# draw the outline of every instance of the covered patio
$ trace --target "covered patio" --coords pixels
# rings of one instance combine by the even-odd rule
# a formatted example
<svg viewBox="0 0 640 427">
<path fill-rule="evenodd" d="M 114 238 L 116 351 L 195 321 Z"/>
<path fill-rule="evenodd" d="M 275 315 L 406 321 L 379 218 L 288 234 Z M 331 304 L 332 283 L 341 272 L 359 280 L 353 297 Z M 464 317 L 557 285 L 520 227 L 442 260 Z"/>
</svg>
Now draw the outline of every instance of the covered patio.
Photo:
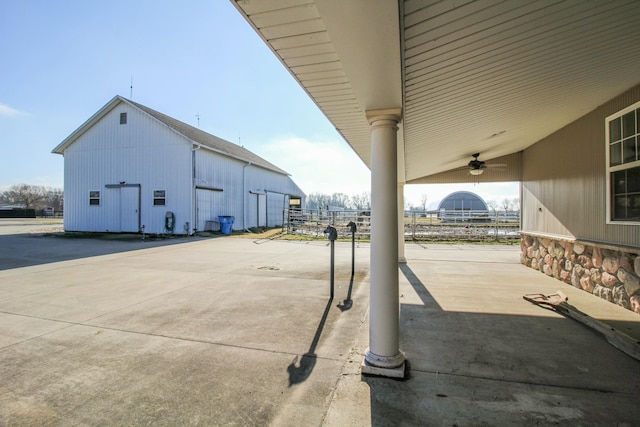
<svg viewBox="0 0 640 427">
<path fill-rule="evenodd" d="M 569 297 L 569 302 L 594 317 L 640 340 L 640 322 L 635 314 L 519 265 L 513 246 L 472 245 L 421 245 L 407 244 L 406 250 L 407 263 L 400 266 L 400 341 L 409 363 L 408 380 L 394 381 L 374 376 L 359 376 L 358 358 L 369 343 L 365 327 L 356 338 L 357 353 L 353 354 L 338 385 L 324 425 L 338 426 L 349 425 L 451 425 L 466 426 L 489 425 L 612 425 L 630 426 L 636 424 L 640 411 L 637 405 L 638 385 L 633 377 L 640 367 L 640 363 L 614 348 L 600 335 L 578 322 L 526 302 L 521 295 L 532 293 L 552 294 L 562 289 Z M 610 388 L 612 379 L 619 376 L 615 391 Z"/>
<path fill-rule="evenodd" d="M 637 174 L 640 166 L 635 110 L 640 111 L 638 68 L 640 64 L 640 31 L 636 30 L 640 14 L 640 2 L 629 0 L 594 2 L 575 0 L 515 1 L 355 0 L 270 0 L 266 1 L 232 0 L 235 6 L 369 168 L 372 176 L 371 277 L 369 345 L 362 364 L 362 373 L 393 377 L 405 376 L 405 355 L 400 345 L 398 265 L 407 261 L 399 220 L 404 209 L 403 191 L 405 184 L 521 181 L 522 229 L 530 243 L 532 258 L 522 263 L 629 307 L 640 307 L 640 261 L 635 271 L 632 264 L 640 252 L 640 198 L 635 180 L 615 172 Z M 626 161 L 609 159 L 609 152 L 621 146 L 609 141 L 606 119 L 612 115 L 631 114 Z M 578 264 L 574 248 L 600 260 L 602 251 L 611 251 L 616 264 L 625 263 L 624 275 L 603 284 L 601 277 L 610 272 L 591 272 L 592 263 Z M 541 252 L 552 244 L 568 255 L 543 269 L 543 260 L 553 255 Z M 613 213 L 614 207 L 634 207 L 617 218 Z"/>
</svg>

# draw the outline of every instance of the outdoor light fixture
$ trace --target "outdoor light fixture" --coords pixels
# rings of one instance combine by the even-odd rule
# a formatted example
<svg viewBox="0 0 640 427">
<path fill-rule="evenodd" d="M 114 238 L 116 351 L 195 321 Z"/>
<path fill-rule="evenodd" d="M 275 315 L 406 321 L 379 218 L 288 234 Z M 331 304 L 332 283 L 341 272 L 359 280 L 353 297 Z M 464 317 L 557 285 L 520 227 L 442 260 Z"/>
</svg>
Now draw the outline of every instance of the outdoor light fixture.
<svg viewBox="0 0 640 427">
<path fill-rule="evenodd" d="M 483 169 L 470 169 L 469 172 L 472 175 L 477 176 L 482 174 L 483 173 Z"/>
</svg>

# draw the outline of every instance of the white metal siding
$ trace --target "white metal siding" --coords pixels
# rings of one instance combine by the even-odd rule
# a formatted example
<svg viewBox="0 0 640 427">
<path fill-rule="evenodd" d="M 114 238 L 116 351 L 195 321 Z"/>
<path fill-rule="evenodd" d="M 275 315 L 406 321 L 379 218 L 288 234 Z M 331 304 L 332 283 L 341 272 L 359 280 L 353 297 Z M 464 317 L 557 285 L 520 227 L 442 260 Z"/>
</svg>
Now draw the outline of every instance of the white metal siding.
<svg viewBox="0 0 640 427">
<path fill-rule="evenodd" d="M 522 227 L 524 231 L 573 237 L 578 239 L 619 245 L 640 246 L 640 225 L 628 225 L 606 224 L 606 206 L 607 202 L 605 158 L 605 118 L 610 115 L 640 100 L 640 84 L 555 133 L 535 144 L 523 152 L 523 185 L 522 206 L 523 212 Z"/>
<path fill-rule="evenodd" d="M 283 194 L 271 192 L 266 193 L 266 204 L 267 214 L 266 221 L 268 227 L 282 226 L 283 222 L 283 212 L 286 208 L 285 202 L 288 202 L 288 197 Z"/>
<path fill-rule="evenodd" d="M 266 216 L 264 219 L 265 223 L 259 224 L 272 227 L 282 225 L 283 208 L 285 210 L 290 196 L 297 196 L 302 197 L 304 203 L 304 194 L 301 190 L 290 177 L 283 175 L 274 173 L 258 167 L 249 167 L 247 170 L 247 183 L 249 190 L 265 193 L 265 202 Z M 249 227 L 256 225 L 249 223 Z"/>
<path fill-rule="evenodd" d="M 207 221 L 217 221 L 219 216 L 231 216 L 235 218 L 233 229 L 238 229 L 242 227 L 242 213 L 244 208 L 242 199 L 243 189 L 243 162 L 236 160 L 206 149 L 201 148 L 196 151 L 196 173 L 195 182 L 196 186 L 220 189 L 221 191 L 197 190 L 200 195 L 197 201 L 198 217 L 198 229 L 204 230 Z M 205 195 L 207 192 L 212 194 Z"/>
<path fill-rule="evenodd" d="M 196 151 L 196 172 L 195 185 L 223 190 L 213 195 L 211 205 L 201 209 L 200 203 L 210 203 L 198 200 L 198 229 L 204 229 L 207 220 L 216 220 L 219 215 L 231 216 L 235 218 L 233 229 L 240 229 L 268 225 L 273 226 L 282 224 L 282 208 L 284 195 L 295 195 L 303 197 L 304 193 L 288 176 L 271 171 L 230 158 L 209 150 L 202 148 Z M 261 197 L 253 193 L 264 193 Z"/>
<path fill-rule="evenodd" d="M 218 221 L 218 215 L 221 215 L 220 207 L 224 205 L 224 201 L 225 193 L 220 191 L 214 191 L 207 189 L 196 189 L 196 196 L 197 222 L 197 229 L 206 231 L 214 229 L 213 224 L 208 222 L 214 221 Z"/>
<path fill-rule="evenodd" d="M 248 199 L 247 210 L 245 216 L 247 228 L 254 227 L 266 226 L 266 194 L 254 193 L 250 193 Z"/>
<path fill-rule="evenodd" d="M 174 233 L 179 234 L 205 229 L 208 221 L 215 221 L 221 215 L 235 217 L 234 230 L 258 225 L 277 225 L 281 223 L 283 204 L 288 195 L 305 196 L 288 176 L 229 157 L 199 145 L 128 102 L 118 102 L 64 149 L 65 167 L 65 229 L 69 231 L 118 232 L 138 232 L 143 226 L 146 233 L 165 233 L 165 215 L 171 211 L 175 216 Z M 261 192 L 263 196 L 261 217 L 246 215 L 255 196 L 250 193 Z M 154 207 L 154 190 L 164 190 L 166 204 Z M 89 191 L 100 191 L 100 205 L 89 205 Z M 121 113 L 127 113 L 127 124 L 120 124 Z"/>
<path fill-rule="evenodd" d="M 141 222 L 147 233 L 164 233 L 164 218 L 167 211 L 174 212 L 176 219 L 176 232 L 182 233 L 185 222 L 191 221 L 191 146 L 188 141 L 142 112 L 124 103 L 120 103 L 65 150 L 65 229 L 71 231 L 119 231 L 122 227 L 120 220 L 120 191 L 104 186 L 123 183 L 140 185 L 141 213 Z M 153 206 L 153 190 L 166 190 L 166 206 Z M 93 189 L 101 192 L 101 206 L 89 206 L 89 193 Z M 127 112 L 127 124 L 119 125 L 121 112 Z"/>
</svg>

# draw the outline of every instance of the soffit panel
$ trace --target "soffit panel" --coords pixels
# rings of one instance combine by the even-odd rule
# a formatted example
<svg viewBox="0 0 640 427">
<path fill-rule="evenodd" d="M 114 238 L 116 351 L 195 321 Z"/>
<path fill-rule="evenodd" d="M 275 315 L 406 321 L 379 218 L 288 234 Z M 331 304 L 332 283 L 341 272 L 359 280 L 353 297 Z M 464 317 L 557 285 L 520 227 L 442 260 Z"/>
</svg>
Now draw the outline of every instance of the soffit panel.
<svg viewBox="0 0 640 427">
<path fill-rule="evenodd" d="M 369 1 L 344 2 L 339 0 L 325 0 L 321 2 L 285 0 L 252 1 L 248 0 L 234 0 L 235 5 L 265 41 L 367 166 L 370 159 L 370 132 L 365 113 L 366 109 L 400 107 L 402 102 L 399 44 L 399 19 L 397 3 L 384 0 L 376 0 L 374 5 Z M 376 38 L 384 51 L 389 51 L 388 45 L 395 45 L 395 53 L 389 58 L 382 57 L 368 49 L 362 49 L 363 40 L 375 41 Z M 389 81 L 381 94 L 379 82 L 381 78 Z M 362 14 L 363 6 L 375 6 L 365 8 L 367 12 Z M 368 76 L 363 72 L 365 68 L 369 70 Z M 327 31 L 327 26 L 332 27 L 332 31 Z M 358 76 L 355 80 L 349 76 Z"/>
<path fill-rule="evenodd" d="M 518 152 L 564 126 L 637 83 L 640 64 L 640 30 L 640 2 L 629 0 L 594 2 L 578 0 L 532 2 L 523 0 L 400 1 L 400 15 L 395 1 L 283 0 L 232 0 L 364 162 L 369 165 L 370 135 L 365 110 L 403 106 L 404 114 L 399 134 L 404 143 L 405 171 L 407 182 L 427 182 L 426 177 L 439 175 L 434 179 L 448 179 L 444 172 L 465 166 L 476 151 L 486 161 Z M 512 168 L 505 176 L 517 175 Z"/>
<path fill-rule="evenodd" d="M 636 23 L 640 17 L 639 3 L 623 1 L 601 2 L 561 1 L 554 2 L 494 1 L 466 3 L 454 8 L 450 2 L 435 3 L 413 1 L 405 3 L 404 15 L 405 141 L 406 177 L 410 181 L 465 165 L 477 151 L 484 160 L 520 151 L 579 117 L 638 82 L 637 68 L 640 63 L 640 35 Z"/>
</svg>

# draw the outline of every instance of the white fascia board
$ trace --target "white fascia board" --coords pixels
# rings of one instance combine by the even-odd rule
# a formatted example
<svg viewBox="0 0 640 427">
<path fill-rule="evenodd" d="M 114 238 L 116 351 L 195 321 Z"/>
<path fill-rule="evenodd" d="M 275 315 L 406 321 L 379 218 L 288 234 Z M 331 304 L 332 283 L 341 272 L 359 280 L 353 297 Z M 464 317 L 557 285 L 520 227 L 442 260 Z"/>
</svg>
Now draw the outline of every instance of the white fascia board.
<svg viewBox="0 0 640 427">
<path fill-rule="evenodd" d="M 64 150 L 74 142 L 89 129 L 110 111 L 120 102 L 125 101 L 125 99 L 117 95 L 113 98 L 79 127 L 52 150 L 52 153 L 57 154 L 64 154 Z"/>
</svg>

